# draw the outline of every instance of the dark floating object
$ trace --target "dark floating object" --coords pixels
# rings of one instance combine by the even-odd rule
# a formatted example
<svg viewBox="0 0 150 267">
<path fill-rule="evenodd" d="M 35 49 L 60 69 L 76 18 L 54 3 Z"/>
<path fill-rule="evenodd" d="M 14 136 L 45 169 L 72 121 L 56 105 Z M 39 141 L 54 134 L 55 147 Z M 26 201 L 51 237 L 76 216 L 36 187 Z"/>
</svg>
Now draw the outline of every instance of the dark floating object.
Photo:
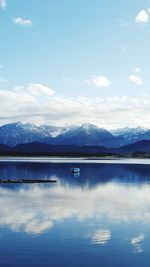
<svg viewBox="0 0 150 267">
<path fill-rule="evenodd" d="M 14 183 L 18 184 L 29 183 L 55 183 L 58 181 L 54 180 L 31 180 L 27 179 L 13 180 L 8 179 L 6 180 L 0 180 L 0 184 L 4 184 L 9 183 L 7 184 L 11 183 L 9 184 Z"/>
</svg>

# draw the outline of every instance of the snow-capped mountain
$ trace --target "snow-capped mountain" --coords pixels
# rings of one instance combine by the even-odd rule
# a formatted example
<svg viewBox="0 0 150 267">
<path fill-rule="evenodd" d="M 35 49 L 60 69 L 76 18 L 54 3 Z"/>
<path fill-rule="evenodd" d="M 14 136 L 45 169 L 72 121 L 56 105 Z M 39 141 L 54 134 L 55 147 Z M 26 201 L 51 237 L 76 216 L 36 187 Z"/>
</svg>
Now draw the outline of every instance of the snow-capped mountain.
<svg viewBox="0 0 150 267">
<path fill-rule="evenodd" d="M 150 140 L 150 130 L 146 130 L 148 131 L 143 132 L 138 139 L 139 141 L 144 140 Z"/>
<path fill-rule="evenodd" d="M 70 129 L 66 127 L 53 126 L 43 125 L 39 128 L 43 129 L 43 130 L 47 135 L 48 136 L 54 137 L 54 138 L 68 131 Z"/>
<path fill-rule="evenodd" d="M 10 146 L 14 146 L 21 143 L 27 143 L 35 141 L 40 141 L 47 137 L 48 136 L 46 131 L 35 125 L 27 123 L 22 123 L 19 122 L 15 123 L 11 123 L 0 127 L 0 142 L 1 144 L 5 144 Z"/>
<path fill-rule="evenodd" d="M 83 145 L 88 146 L 92 145 L 97 146 L 104 146 L 108 147 L 109 146 L 114 147 L 115 143 L 118 140 L 110 133 L 104 129 L 91 124 L 84 124 L 81 126 L 61 127 L 42 125 L 44 126 L 37 126 L 32 124 L 26 123 L 16 122 L 18 123 L 11 123 L 0 127 L 0 143 L 5 144 L 9 146 L 14 146 L 18 144 L 28 143 L 35 142 L 41 142 L 50 144 L 65 145 Z"/>
<path fill-rule="evenodd" d="M 77 127 L 72 127 L 67 131 L 57 137 L 54 144 L 58 144 L 60 145 L 64 144 L 68 145 L 89 146 L 104 146 L 109 147 L 107 146 L 114 147 L 117 141 L 117 138 L 112 135 L 111 133 L 104 129 L 91 124 L 84 124 L 82 125 Z"/>
<path fill-rule="evenodd" d="M 112 134 L 117 137 L 120 138 L 120 141 L 122 145 L 129 144 L 136 142 L 139 140 L 141 140 L 142 136 L 146 131 L 146 129 L 139 127 L 134 128 L 124 127 L 125 128 L 116 129 L 111 131 Z M 150 134 L 149 135 L 150 137 Z"/>
<path fill-rule="evenodd" d="M 68 131 L 70 131 L 75 128 L 74 126 L 70 127 L 49 126 L 47 125 L 37 126 L 33 124 L 18 122 L 14 123 L 12 123 L 4 125 L 0 127 L 0 144 L 5 144 L 9 146 L 14 146 L 20 144 L 35 142 L 43 142 L 52 144 L 54 143 L 56 138 L 62 135 Z"/>
<path fill-rule="evenodd" d="M 146 129 L 140 127 L 132 128 L 128 127 L 124 127 L 124 128 L 115 129 L 110 132 L 115 136 L 119 136 L 122 135 L 126 136 L 130 136 L 134 134 L 134 135 L 138 134 L 136 135 L 144 133 L 146 130 Z"/>
<path fill-rule="evenodd" d="M 116 148 L 125 145 L 131 144 L 141 140 L 150 140 L 150 130 L 148 131 L 140 127 L 136 128 L 126 128 L 114 130 L 110 132 L 103 128 L 101 128 L 92 124 L 84 124 L 80 126 L 75 126 L 77 125 L 67 127 L 51 126 L 46 125 L 38 126 L 33 124 L 17 122 L 18 123 L 11 123 L 0 127 L 0 144 L 4 144 L 10 146 L 15 146 L 19 144 L 29 143 L 34 142 L 40 142 L 49 144 L 54 145 L 65 145 L 88 146 L 102 146 L 108 148 Z"/>
</svg>

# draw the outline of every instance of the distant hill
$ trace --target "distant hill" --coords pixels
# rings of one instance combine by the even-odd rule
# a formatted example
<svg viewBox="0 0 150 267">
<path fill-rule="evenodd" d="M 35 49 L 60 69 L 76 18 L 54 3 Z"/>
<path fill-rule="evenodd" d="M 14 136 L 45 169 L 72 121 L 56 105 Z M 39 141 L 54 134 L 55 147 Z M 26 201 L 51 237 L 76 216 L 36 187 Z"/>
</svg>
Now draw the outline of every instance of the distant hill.
<svg viewBox="0 0 150 267">
<path fill-rule="evenodd" d="M 103 146 L 86 146 L 64 145 L 52 145 L 44 143 L 36 142 L 28 143 L 24 144 L 20 144 L 13 147 L 9 147 L 6 145 L 0 145 L 0 155 L 10 155 L 14 156 L 18 155 L 33 156 L 101 156 L 112 155 L 119 156 L 123 155 L 128 154 L 132 155 L 134 153 L 138 153 L 140 156 L 140 153 L 146 153 L 150 155 L 150 140 L 142 140 L 144 141 L 139 141 L 130 145 L 123 146 L 118 148 L 106 148 Z"/>
<path fill-rule="evenodd" d="M 42 143 L 32 142 L 34 143 L 22 144 L 18 145 L 13 148 L 11 148 L 11 153 L 30 154 L 37 154 L 58 155 L 80 155 L 80 154 L 84 155 L 88 155 L 88 154 L 92 155 L 102 153 L 106 153 L 107 151 L 105 147 L 100 147 L 86 146 L 79 146 L 61 145 L 51 145 Z"/>
<path fill-rule="evenodd" d="M 130 153 L 139 152 L 150 153 L 150 140 L 142 140 L 144 141 L 139 141 L 130 145 L 119 147 L 121 148 L 115 149 L 115 152 L 122 153 L 120 154 L 124 153 L 122 154 L 126 153 Z"/>
<path fill-rule="evenodd" d="M 10 147 L 9 147 L 6 145 L 0 144 L 0 152 L 6 152 L 10 151 Z"/>
<path fill-rule="evenodd" d="M 146 140 L 142 140 L 144 141 L 139 141 L 130 145 L 124 146 L 117 148 L 106 148 L 102 146 L 84 146 L 64 145 L 52 145 L 41 143 L 36 142 L 27 144 L 24 144 L 18 145 L 13 148 L 11 148 L 11 151 L 16 152 L 28 154 L 37 153 L 55 154 L 59 155 L 63 154 L 64 155 L 78 154 L 79 155 L 88 155 L 109 154 L 119 154 L 117 155 L 129 154 L 136 153 L 134 152 L 150 153 L 150 141 Z"/>
</svg>

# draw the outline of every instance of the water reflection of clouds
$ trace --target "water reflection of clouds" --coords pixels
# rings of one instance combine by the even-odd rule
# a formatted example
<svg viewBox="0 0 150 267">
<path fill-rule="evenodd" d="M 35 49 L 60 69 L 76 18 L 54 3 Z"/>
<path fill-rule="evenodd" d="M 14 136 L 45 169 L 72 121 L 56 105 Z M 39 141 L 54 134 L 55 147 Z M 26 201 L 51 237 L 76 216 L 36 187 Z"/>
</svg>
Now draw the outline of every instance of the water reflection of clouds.
<svg viewBox="0 0 150 267">
<path fill-rule="evenodd" d="M 143 250 L 141 242 L 144 241 L 144 235 L 142 234 L 138 236 L 131 239 L 131 245 L 133 245 L 135 253 L 142 253 L 143 251 Z"/>
<path fill-rule="evenodd" d="M 22 231 L 29 233 L 39 234 L 53 227 L 56 223 L 67 219 L 74 218 L 80 221 L 82 220 L 88 223 L 89 219 L 100 221 L 102 219 L 109 223 L 118 223 L 122 222 L 131 224 L 137 221 L 144 223 L 150 223 L 150 212 L 149 214 L 150 201 L 149 186 L 128 186 L 111 182 L 107 184 L 99 185 L 92 189 L 85 187 L 84 188 L 71 186 L 63 184 L 59 184 L 51 187 L 44 187 L 32 186 L 27 189 L 21 188 L 16 191 L 1 187 L 0 190 L 0 226 L 4 225 L 15 231 Z M 94 233 L 92 240 L 103 240 L 104 237 L 109 238 L 110 232 L 98 232 L 100 231 Z M 130 242 L 134 245 L 135 241 L 134 239 Z"/>
<path fill-rule="evenodd" d="M 108 242 L 111 238 L 111 232 L 108 230 L 96 230 L 93 234 L 91 240 L 93 245 L 94 244 L 99 244 L 103 245 L 107 243 L 108 243 Z"/>
</svg>

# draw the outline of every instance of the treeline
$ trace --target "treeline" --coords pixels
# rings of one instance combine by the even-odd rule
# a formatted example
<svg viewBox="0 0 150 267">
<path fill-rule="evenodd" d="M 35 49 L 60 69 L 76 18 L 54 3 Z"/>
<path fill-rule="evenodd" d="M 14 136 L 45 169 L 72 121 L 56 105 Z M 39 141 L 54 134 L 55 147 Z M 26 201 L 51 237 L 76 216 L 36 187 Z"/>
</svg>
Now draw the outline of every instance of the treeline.
<svg viewBox="0 0 150 267">
<path fill-rule="evenodd" d="M 0 156 L 14 156 L 14 157 L 18 156 L 23 157 L 80 157 L 109 157 L 119 157 L 122 155 L 115 153 L 117 154 L 111 153 L 87 153 L 81 152 L 83 153 L 77 152 L 26 152 L 10 151 L 6 152 L 6 151 L 4 152 L 0 152 Z"/>
</svg>

